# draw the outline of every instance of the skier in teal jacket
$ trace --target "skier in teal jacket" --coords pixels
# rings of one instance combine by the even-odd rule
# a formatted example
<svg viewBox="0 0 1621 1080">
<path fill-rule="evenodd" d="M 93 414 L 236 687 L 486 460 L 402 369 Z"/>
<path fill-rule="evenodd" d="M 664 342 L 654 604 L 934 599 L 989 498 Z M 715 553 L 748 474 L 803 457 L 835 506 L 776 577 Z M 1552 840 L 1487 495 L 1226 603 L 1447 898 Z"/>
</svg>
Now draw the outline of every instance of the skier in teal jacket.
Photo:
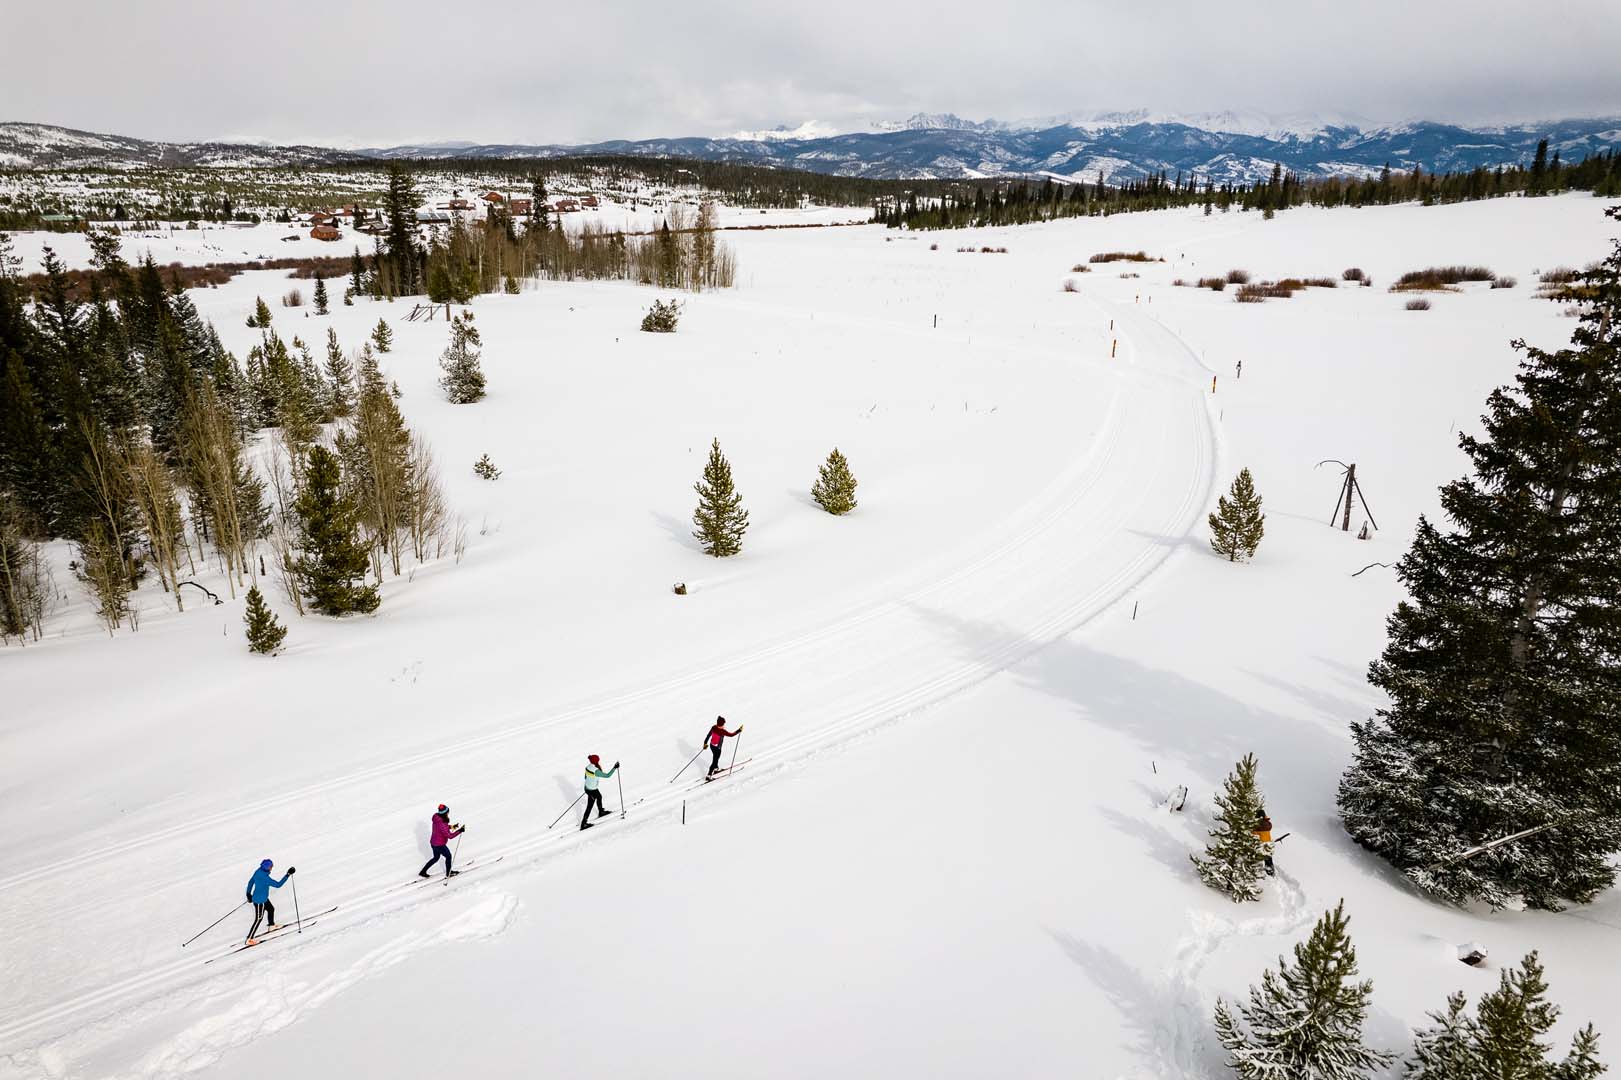
<svg viewBox="0 0 1621 1080">
<path fill-rule="evenodd" d="M 599 786 L 601 780 L 612 777 L 619 767 L 619 762 L 615 762 L 611 769 L 604 773 L 600 768 L 600 755 L 593 754 L 588 756 L 588 765 L 584 774 L 584 787 L 587 798 L 587 804 L 581 822 L 581 830 L 592 827 L 590 820 L 592 807 L 596 806 L 598 819 L 610 812 L 603 807 L 602 795 Z"/>
<path fill-rule="evenodd" d="M 256 943 L 256 936 L 262 920 L 268 920 L 267 932 L 278 928 L 274 916 L 274 908 L 269 898 L 270 888 L 281 888 L 297 870 L 292 866 L 280 880 L 272 879 L 271 872 L 273 861 L 267 858 L 262 861 L 259 867 L 250 878 L 246 888 L 246 899 L 254 905 L 255 918 L 246 943 L 251 945 Z"/>
</svg>

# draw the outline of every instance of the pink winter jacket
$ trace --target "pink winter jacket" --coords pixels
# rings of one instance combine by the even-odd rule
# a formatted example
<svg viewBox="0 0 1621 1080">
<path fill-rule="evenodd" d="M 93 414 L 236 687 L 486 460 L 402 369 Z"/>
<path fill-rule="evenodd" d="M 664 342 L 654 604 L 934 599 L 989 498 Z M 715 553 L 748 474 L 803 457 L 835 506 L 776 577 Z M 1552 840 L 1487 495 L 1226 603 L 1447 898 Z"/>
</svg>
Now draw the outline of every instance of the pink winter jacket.
<svg viewBox="0 0 1621 1080">
<path fill-rule="evenodd" d="M 432 828 L 430 842 L 430 846 L 442 846 L 447 844 L 448 840 L 458 835 L 461 830 L 452 830 L 449 823 L 436 813 L 432 818 Z"/>
</svg>

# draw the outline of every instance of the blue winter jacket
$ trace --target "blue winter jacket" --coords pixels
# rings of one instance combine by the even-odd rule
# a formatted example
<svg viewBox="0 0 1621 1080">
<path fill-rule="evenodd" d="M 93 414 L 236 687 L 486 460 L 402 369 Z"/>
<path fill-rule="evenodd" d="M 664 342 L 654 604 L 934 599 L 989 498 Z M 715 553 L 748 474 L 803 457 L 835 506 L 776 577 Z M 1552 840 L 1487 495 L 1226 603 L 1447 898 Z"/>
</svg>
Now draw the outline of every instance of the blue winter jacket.
<svg viewBox="0 0 1621 1080">
<path fill-rule="evenodd" d="M 268 871 L 261 868 L 255 871 L 250 880 L 247 887 L 248 900 L 256 904 L 262 904 L 268 901 L 270 888 L 280 888 L 287 881 L 287 874 L 279 880 L 274 880 Z"/>
</svg>

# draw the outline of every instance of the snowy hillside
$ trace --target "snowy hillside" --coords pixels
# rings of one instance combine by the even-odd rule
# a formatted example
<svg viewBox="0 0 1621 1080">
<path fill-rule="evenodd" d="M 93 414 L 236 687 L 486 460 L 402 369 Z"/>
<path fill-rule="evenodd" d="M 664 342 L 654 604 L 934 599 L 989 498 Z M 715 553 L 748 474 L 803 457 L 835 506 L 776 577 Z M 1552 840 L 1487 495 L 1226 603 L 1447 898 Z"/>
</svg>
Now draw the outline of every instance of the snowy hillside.
<svg viewBox="0 0 1621 1080">
<path fill-rule="evenodd" d="M 1344 835 L 1332 799 L 1355 722 L 1381 704 L 1364 677 L 1400 591 L 1388 569 L 1438 502 L 1437 487 L 1466 469 L 1455 443 L 1516 366 L 1510 338 L 1560 347 L 1574 322 L 1533 292 L 1537 272 L 1598 259 L 1615 237 L 1600 200 L 1578 196 L 1259 215 L 1172 211 L 933 235 L 860 227 L 733 232 L 738 288 L 690 296 L 677 334 L 636 332 L 657 290 L 622 283 L 548 283 L 474 301 L 491 396 L 455 407 L 436 386 L 447 323 L 404 320 L 411 302 L 273 310 L 280 333 L 357 346 L 381 316 L 395 331 L 385 364 L 408 422 L 432 444 L 467 547 L 386 582 L 375 617 L 303 618 L 266 589 L 290 635 L 280 656 L 247 653 L 240 596 L 178 612 L 153 581 L 140 590 L 140 631 L 101 632 L 59 546 L 52 552 L 65 602 L 41 643 L 0 649 L 0 779 L 15 831 L 0 870 L 0 1077 L 534 1076 L 584 1069 L 620 1077 L 1099 1077 L 1138 1080 L 1226 1076 L 1208 1021 L 1217 996 L 1234 999 L 1343 897 L 1364 975 L 1375 982 L 1369 1041 L 1398 1052 L 1454 989 L 1476 998 L 1529 949 L 1540 948 L 1567 1035 L 1592 1019 L 1614 1064 L 1620 1032 L 1621 894 L 1568 913 L 1459 911 L 1425 899 Z M 1236 907 L 1200 884 L 1187 858 L 1203 844 L 1220 778 L 1250 751 L 1283 843 L 1263 901 Z M 738 558 L 708 559 L 691 537 L 692 489 L 712 437 L 727 452 L 752 523 Z M 1241 466 L 1253 471 L 1269 517 L 1257 560 L 1231 565 L 1209 551 L 1205 516 Z M 292 867 L 304 926 L 240 954 L 243 882 L 262 857 Z M 1173 282 L 1245 268 L 1258 278 L 1338 276 L 1357 265 L 1376 282 L 1252 304 Z M 258 337 L 243 320 L 288 279 L 260 270 L 191 296 L 239 357 Z M 1439 294 L 1420 312 L 1384 287 L 1403 271 L 1480 263 L 1522 284 Z M 1327 523 L 1339 477 L 1322 459 L 1355 461 L 1378 527 L 1364 542 Z M 709 786 L 683 767 L 717 713 L 742 726 L 735 773 Z M 834 445 L 859 477 L 859 508 L 845 519 L 821 513 L 807 490 Z M 466 825 L 457 880 L 417 880 L 437 803 Z M 615 814 L 587 833 L 568 811 L 588 753 L 623 767 L 604 787 Z M 1097 252 L 1141 250 L 1164 261 L 1076 266 Z M 203 237 L 138 237 L 183 260 Z M 1490 950 L 1483 969 L 1457 962 L 1467 940 Z M 838 213 L 735 217 L 815 225 Z M 486 452 L 503 471 L 491 482 L 471 470 Z M 1162 805 L 1177 784 L 1191 791 L 1181 814 Z"/>
<path fill-rule="evenodd" d="M 951 114 L 917 114 L 905 122 L 877 124 L 874 131 L 835 134 L 812 120 L 791 129 L 738 132 L 726 137 L 669 137 L 576 144 L 442 142 L 367 149 L 176 144 L 83 133 L 36 124 L 0 123 L 0 163 L 37 168 L 119 167 L 137 163 L 181 165 L 320 164 L 359 159 L 432 159 L 541 158 L 601 154 L 724 161 L 874 178 L 965 178 L 1028 175 L 1050 170 L 1088 181 L 1097 180 L 1096 160 L 1119 160 L 1120 166 L 1105 171 L 1105 180 L 1120 182 L 1158 173 L 1196 175 L 1219 184 L 1264 181 L 1277 163 L 1301 176 L 1365 175 L 1387 166 L 1400 170 L 1457 171 L 1528 163 L 1542 138 L 1570 164 L 1621 146 L 1621 119 L 1575 119 L 1477 129 L 1428 121 L 1366 127 L 1320 117 L 1275 118 L 1227 112 L 1184 116 L 1141 111 L 1085 113 L 1010 123 L 966 120 Z"/>
</svg>

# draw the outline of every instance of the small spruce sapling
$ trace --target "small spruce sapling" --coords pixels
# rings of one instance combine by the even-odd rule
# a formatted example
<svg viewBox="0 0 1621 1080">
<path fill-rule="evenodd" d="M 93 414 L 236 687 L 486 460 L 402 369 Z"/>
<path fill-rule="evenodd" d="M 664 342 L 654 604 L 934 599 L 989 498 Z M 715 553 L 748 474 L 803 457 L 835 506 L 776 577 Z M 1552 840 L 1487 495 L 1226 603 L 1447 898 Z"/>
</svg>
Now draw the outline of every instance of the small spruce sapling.
<svg viewBox="0 0 1621 1080">
<path fill-rule="evenodd" d="M 673 299 L 667 302 L 656 300 L 643 319 L 640 328 L 643 332 L 666 333 L 675 332 L 680 314 L 680 304 Z"/>
<path fill-rule="evenodd" d="M 453 318 L 451 341 L 441 357 L 440 365 L 444 372 L 439 382 L 451 403 L 462 404 L 472 403 L 484 398 L 486 391 L 486 380 L 481 368 L 479 347 L 482 343 L 473 321 L 472 312 Z"/>
<path fill-rule="evenodd" d="M 475 474 L 484 479 L 493 481 L 501 475 L 501 471 L 493 462 L 486 452 L 475 463 L 473 467 Z"/>
<path fill-rule="evenodd" d="M 316 315 L 329 315 L 328 295 L 324 278 L 321 274 L 317 273 L 313 296 Z"/>
<path fill-rule="evenodd" d="M 858 483 L 850 470 L 847 460 L 838 449 L 834 448 L 819 471 L 819 476 L 811 490 L 812 496 L 819 505 L 830 514 L 841 515 L 848 513 L 856 507 L 855 491 Z"/>
<path fill-rule="evenodd" d="M 1263 872 L 1265 855 L 1260 839 L 1253 830 L 1262 812 L 1263 802 L 1256 782 L 1257 760 L 1253 754 L 1247 754 L 1225 779 L 1222 793 L 1216 796 L 1217 820 L 1204 854 L 1190 856 L 1201 879 L 1236 902 L 1260 900 L 1259 880 Z"/>
<path fill-rule="evenodd" d="M 248 592 L 245 615 L 246 635 L 251 652 L 259 654 L 270 654 L 280 647 L 287 633 L 286 627 L 281 624 L 264 599 L 258 585 L 253 585 Z"/>
<path fill-rule="evenodd" d="M 249 316 L 246 324 L 249 328 L 262 329 L 269 329 L 271 322 L 271 311 L 261 297 L 256 297 L 255 313 Z"/>
<path fill-rule="evenodd" d="M 372 332 L 372 341 L 378 353 L 388 353 L 391 348 L 393 336 L 391 329 L 384 319 L 380 318 Z"/>
<path fill-rule="evenodd" d="M 742 538 L 749 524 L 749 517 L 734 486 L 730 464 L 723 454 L 717 438 L 712 441 L 712 446 L 701 480 L 693 486 L 700 500 L 692 518 L 696 527 L 693 536 L 700 541 L 706 554 L 716 557 L 732 556 L 740 552 Z"/>
<path fill-rule="evenodd" d="M 1251 986 L 1248 1003 L 1237 1005 L 1238 1015 L 1220 998 L 1214 1011 L 1217 1039 L 1230 1055 L 1227 1065 L 1245 1080 L 1278 1080 L 1298 1077 L 1313 1080 L 1358 1080 L 1390 1065 L 1395 1055 L 1362 1045 L 1362 1032 L 1372 992 L 1372 980 L 1352 981 L 1357 973 L 1356 956 L 1348 932 L 1342 901 L 1318 921 L 1307 941 L 1295 946 L 1293 967 L 1280 956 L 1277 971 L 1265 970 L 1260 987 Z"/>
<path fill-rule="evenodd" d="M 1255 490 L 1250 471 L 1245 467 L 1235 478 L 1228 495 L 1219 498 L 1217 511 L 1209 515 L 1212 549 L 1230 561 L 1239 561 L 1253 557 L 1263 537 L 1265 516 L 1262 512 L 1262 499 Z"/>
</svg>

